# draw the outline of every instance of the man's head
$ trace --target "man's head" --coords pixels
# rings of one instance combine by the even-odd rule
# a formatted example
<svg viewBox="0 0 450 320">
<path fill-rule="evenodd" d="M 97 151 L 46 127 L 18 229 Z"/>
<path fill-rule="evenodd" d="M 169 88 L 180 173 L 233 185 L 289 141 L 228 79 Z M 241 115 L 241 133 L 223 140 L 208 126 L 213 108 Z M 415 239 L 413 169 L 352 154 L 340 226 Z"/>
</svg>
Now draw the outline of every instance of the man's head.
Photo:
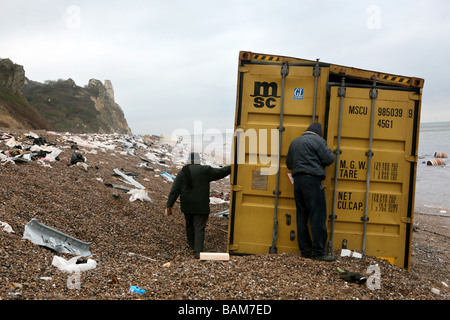
<svg viewBox="0 0 450 320">
<path fill-rule="evenodd" d="M 192 164 L 199 164 L 200 162 L 200 157 L 199 153 L 195 152 L 191 152 L 189 158 L 189 162 Z"/>
<path fill-rule="evenodd" d="M 320 136 L 322 136 L 322 131 L 321 124 L 316 122 L 312 123 L 307 129 L 307 131 L 310 131 L 315 133 Z"/>
</svg>

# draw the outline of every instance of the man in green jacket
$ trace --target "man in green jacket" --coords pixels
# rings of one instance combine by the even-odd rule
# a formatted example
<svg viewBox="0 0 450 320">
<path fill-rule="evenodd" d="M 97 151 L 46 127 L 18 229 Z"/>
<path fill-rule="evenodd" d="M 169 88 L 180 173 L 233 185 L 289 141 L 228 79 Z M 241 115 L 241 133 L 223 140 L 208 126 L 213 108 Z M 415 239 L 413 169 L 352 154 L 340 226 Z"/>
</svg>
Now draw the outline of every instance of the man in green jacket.
<svg viewBox="0 0 450 320">
<path fill-rule="evenodd" d="M 200 252 L 203 251 L 205 230 L 206 225 L 210 211 L 209 202 L 210 182 L 221 179 L 227 176 L 231 173 L 231 166 L 227 166 L 220 168 L 214 168 L 210 166 L 200 164 L 200 158 L 198 153 L 194 152 L 190 154 L 190 164 L 185 165 L 179 172 L 175 179 L 166 205 L 167 209 L 167 215 L 171 215 L 173 206 L 179 195 L 180 197 L 180 208 L 184 215 L 186 222 L 186 231 L 189 247 L 195 251 L 196 258 L 199 258 Z"/>
</svg>

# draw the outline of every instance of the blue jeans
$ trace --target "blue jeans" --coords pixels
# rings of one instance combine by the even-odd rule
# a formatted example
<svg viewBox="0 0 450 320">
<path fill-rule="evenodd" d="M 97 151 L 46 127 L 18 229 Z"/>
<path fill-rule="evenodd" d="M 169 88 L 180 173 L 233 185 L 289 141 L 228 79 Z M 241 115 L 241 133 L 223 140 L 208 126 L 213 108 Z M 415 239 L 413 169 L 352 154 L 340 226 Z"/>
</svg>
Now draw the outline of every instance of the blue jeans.
<svg viewBox="0 0 450 320">
<path fill-rule="evenodd" d="M 328 235 L 326 225 L 327 215 L 325 194 L 321 180 L 315 177 L 307 175 L 294 176 L 294 193 L 297 211 L 297 237 L 299 247 L 302 257 L 315 257 L 326 255 L 325 248 Z M 308 226 L 308 221 L 310 222 L 312 239 L 311 237 Z"/>
</svg>

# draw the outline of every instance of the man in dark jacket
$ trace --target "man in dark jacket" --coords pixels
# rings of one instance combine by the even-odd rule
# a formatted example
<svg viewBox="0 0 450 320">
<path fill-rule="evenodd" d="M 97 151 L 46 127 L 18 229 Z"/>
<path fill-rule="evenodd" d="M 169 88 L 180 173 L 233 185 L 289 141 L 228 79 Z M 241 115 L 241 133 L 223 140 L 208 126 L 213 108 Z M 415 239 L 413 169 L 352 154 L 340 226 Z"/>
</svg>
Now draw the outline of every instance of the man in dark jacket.
<svg viewBox="0 0 450 320">
<path fill-rule="evenodd" d="M 325 167 L 331 165 L 334 161 L 334 155 L 327 145 L 325 140 L 321 137 L 322 133 L 322 129 L 320 123 L 312 123 L 302 135 L 291 142 L 286 159 L 287 168 L 292 171 L 292 175 L 294 179 L 294 193 L 297 210 L 297 234 L 299 247 L 302 257 L 306 257 L 324 261 L 334 261 L 337 257 L 326 255 L 325 250 L 327 239 L 327 232 L 326 223 L 327 215 L 325 194 L 322 182 L 326 178 Z M 308 220 L 310 221 L 312 237 L 310 235 L 308 227 Z"/>
<path fill-rule="evenodd" d="M 185 165 L 179 172 L 175 179 L 166 205 L 167 215 L 172 214 L 172 208 L 179 195 L 180 197 L 180 208 L 185 217 L 186 223 L 186 231 L 189 247 L 195 251 L 196 258 L 199 258 L 200 251 L 203 251 L 205 230 L 206 225 L 210 211 L 209 202 L 210 182 L 221 179 L 230 174 L 231 170 L 231 166 L 227 166 L 220 168 L 216 168 L 206 165 L 200 165 L 199 153 L 190 153 L 190 164 Z"/>
</svg>

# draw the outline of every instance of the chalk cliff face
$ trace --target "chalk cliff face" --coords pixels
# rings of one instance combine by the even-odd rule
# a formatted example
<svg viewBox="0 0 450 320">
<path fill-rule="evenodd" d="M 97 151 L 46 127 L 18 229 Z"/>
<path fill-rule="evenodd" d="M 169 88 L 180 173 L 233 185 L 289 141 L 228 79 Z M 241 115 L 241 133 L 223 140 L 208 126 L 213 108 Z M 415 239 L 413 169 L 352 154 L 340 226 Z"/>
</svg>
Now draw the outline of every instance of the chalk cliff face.
<svg viewBox="0 0 450 320">
<path fill-rule="evenodd" d="M 91 79 L 88 84 L 87 89 L 92 94 L 91 99 L 94 103 L 94 107 L 99 113 L 97 117 L 99 124 L 101 124 L 101 130 L 105 130 L 107 132 L 115 132 L 127 134 L 131 133 L 126 120 L 122 108 L 114 101 L 114 92 L 112 84 L 110 80 L 105 80 L 104 84 L 100 81 L 95 79 Z"/>
<path fill-rule="evenodd" d="M 105 80 L 103 84 L 100 80 L 91 79 L 86 87 L 79 87 L 72 79 L 52 81 L 46 81 L 42 83 L 30 80 L 25 77 L 24 67 L 13 63 L 10 59 L 0 59 L 0 127 L 23 129 L 42 129 L 62 132 L 85 133 L 109 133 L 132 134 L 121 108 L 115 101 L 113 87 L 110 80 Z"/>
<path fill-rule="evenodd" d="M 27 129 L 41 129 L 52 130 L 53 128 L 50 124 L 45 122 L 34 107 L 30 105 L 22 94 L 22 90 L 25 80 L 25 72 L 23 66 L 14 63 L 9 59 L 0 59 L 0 127 L 6 128 Z"/>
</svg>

